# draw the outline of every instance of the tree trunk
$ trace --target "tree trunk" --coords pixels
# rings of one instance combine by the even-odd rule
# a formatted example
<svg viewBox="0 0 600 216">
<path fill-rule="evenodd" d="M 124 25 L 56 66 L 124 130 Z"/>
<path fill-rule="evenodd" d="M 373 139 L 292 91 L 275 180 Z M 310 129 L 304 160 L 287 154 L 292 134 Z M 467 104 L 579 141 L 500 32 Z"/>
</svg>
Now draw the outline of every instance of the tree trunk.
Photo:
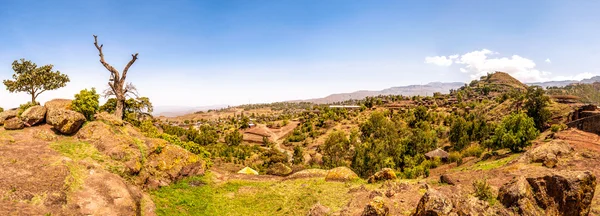
<svg viewBox="0 0 600 216">
<path fill-rule="evenodd" d="M 122 98 L 117 97 L 117 102 L 115 112 L 115 116 L 119 118 L 119 119 L 123 119 L 123 112 L 125 100 L 126 99 Z"/>
<path fill-rule="evenodd" d="M 31 96 L 32 102 L 31 100 L 32 104 L 36 104 L 35 101 L 35 93 L 32 93 Z"/>
</svg>

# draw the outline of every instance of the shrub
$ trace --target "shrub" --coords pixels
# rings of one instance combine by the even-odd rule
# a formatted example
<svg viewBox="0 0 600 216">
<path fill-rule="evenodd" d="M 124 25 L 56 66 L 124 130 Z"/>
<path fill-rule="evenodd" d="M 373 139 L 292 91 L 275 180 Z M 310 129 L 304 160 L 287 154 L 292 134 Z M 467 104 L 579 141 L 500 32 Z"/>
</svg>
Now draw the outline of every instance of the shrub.
<svg viewBox="0 0 600 216">
<path fill-rule="evenodd" d="M 567 127 L 568 126 L 562 123 L 560 124 L 553 124 L 551 127 L 551 131 L 555 133 L 566 129 Z"/>
<path fill-rule="evenodd" d="M 473 156 L 478 158 L 482 155 L 483 151 L 483 150 L 479 145 L 475 144 L 474 144 L 472 145 L 471 145 L 467 148 L 462 151 L 462 156 L 466 157 Z"/>
<path fill-rule="evenodd" d="M 75 95 L 75 99 L 72 101 L 71 108 L 74 111 L 82 113 L 86 118 L 86 119 L 90 121 L 94 119 L 94 115 L 99 109 L 99 94 L 97 94 L 95 88 L 91 88 L 91 90 L 84 89 L 80 91 L 80 93 Z"/>
<path fill-rule="evenodd" d="M 140 129 L 146 136 L 151 137 L 157 137 L 159 136 L 159 132 L 157 128 L 153 125 L 152 121 L 148 120 L 143 120 L 140 126 Z"/>
<path fill-rule="evenodd" d="M 450 152 L 449 154 L 448 161 L 452 163 L 455 162 L 457 162 L 462 159 L 462 156 L 460 152 L 456 152 L 456 151 L 454 152 Z"/>
<path fill-rule="evenodd" d="M 494 199 L 494 195 L 491 187 L 484 178 L 483 180 L 475 180 L 473 183 L 474 192 L 474 196 L 481 200 L 488 201 Z"/>
<path fill-rule="evenodd" d="M 0 108 L 0 112 L 3 112 L 4 110 L 1 106 Z"/>
<path fill-rule="evenodd" d="M 225 141 L 228 145 L 232 146 L 236 146 L 242 143 L 243 137 L 243 135 L 237 130 L 233 130 L 233 131 L 225 135 Z"/>
</svg>

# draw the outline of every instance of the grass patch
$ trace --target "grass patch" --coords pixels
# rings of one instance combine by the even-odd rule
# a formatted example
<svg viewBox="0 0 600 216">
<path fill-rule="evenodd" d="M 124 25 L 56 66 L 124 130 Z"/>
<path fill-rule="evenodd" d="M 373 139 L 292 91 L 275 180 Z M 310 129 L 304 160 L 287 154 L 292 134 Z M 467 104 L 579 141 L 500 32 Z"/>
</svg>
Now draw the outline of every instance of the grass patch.
<svg viewBox="0 0 600 216">
<path fill-rule="evenodd" d="M 54 142 L 49 146 L 53 149 L 57 151 L 63 155 L 68 157 L 74 160 L 82 160 L 88 158 L 92 159 L 99 162 L 104 162 L 106 158 L 103 154 L 98 151 L 95 147 L 88 143 L 84 142 L 69 140 L 60 141 Z"/>
<path fill-rule="evenodd" d="M 84 182 L 85 178 L 85 168 L 79 165 L 74 162 L 68 162 L 70 163 L 66 163 L 66 165 L 69 171 L 69 175 L 66 178 L 64 184 L 67 190 L 71 192 L 73 192 L 81 188 Z"/>
<path fill-rule="evenodd" d="M 145 164 L 146 160 L 146 154 L 147 148 L 144 142 L 141 140 L 137 138 L 134 138 L 134 142 L 135 142 L 140 152 L 141 156 L 141 160 L 140 162 L 142 165 Z"/>
<path fill-rule="evenodd" d="M 167 187 L 151 192 L 152 198 L 156 205 L 156 214 L 161 215 L 306 215 L 310 208 L 317 202 L 329 207 L 334 211 L 340 210 L 352 197 L 348 192 L 350 188 L 360 183 L 353 183 L 326 182 L 322 178 L 290 180 L 286 181 L 266 181 L 260 182 L 236 180 L 221 184 L 217 184 L 211 181 L 212 177 L 210 173 L 202 177 L 192 177 Z M 190 182 L 200 186 L 190 186 Z"/>
<path fill-rule="evenodd" d="M 458 170 L 462 171 L 467 170 L 488 170 L 495 169 L 501 167 L 505 165 L 509 162 L 515 159 L 521 155 L 522 154 L 513 154 L 509 156 L 498 160 L 486 161 L 481 161 L 468 167 L 457 167 L 452 169 L 454 170 Z"/>
</svg>

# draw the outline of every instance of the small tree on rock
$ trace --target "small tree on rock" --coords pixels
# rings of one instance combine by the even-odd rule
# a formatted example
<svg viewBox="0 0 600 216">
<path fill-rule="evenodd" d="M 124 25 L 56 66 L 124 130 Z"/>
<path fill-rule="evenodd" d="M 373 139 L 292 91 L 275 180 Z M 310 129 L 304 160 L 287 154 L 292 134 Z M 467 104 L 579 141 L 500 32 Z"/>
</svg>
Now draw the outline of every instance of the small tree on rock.
<svg viewBox="0 0 600 216">
<path fill-rule="evenodd" d="M 80 91 L 80 93 L 75 95 L 75 99 L 72 102 L 71 108 L 75 111 L 82 113 L 86 118 L 88 120 L 93 120 L 95 114 L 99 109 L 99 94 L 97 94 L 95 88 L 93 88 L 90 90 L 85 89 Z"/>
<path fill-rule="evenodd" d="M 25 92 L 31 95 L 31 104 L 37 104 L 35 100 L 40 94 L 48 90 L 54 90 L 65 86 L 70 80 L 66 74 L 61 74 L 60 71 L 53 71 L 53 65 L 45 65 L 39 68 L 35 63 L 21 58 L 20 61 L 15 60 L 12 64 L 12 67 L 15 73 L 13 76 L 13 80 L 4 80 L 3 82 L 9 92 L 13 93 L 16 92 Z"/>
</svg>

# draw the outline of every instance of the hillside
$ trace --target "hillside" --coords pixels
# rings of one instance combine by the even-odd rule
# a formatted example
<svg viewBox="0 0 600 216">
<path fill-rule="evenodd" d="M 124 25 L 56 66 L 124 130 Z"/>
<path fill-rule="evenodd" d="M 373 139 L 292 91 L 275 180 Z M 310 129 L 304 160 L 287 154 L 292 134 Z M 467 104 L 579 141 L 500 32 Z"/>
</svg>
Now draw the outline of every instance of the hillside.
<svg viewBox="0 0 600 216">
<path fill-rule="evenodd" d="M 578 83 L 570 84 L 566 86 L 562 87 L 549 87 L 547 91 L 549 95 L 560 96 L 574 96 L 578 99 L 575 100 L 585 103 L 600 105 L 600 82 L 590 83 L 591 84 L 583 83 Z"/>
<path fill-rule="evenodd" d="M 575 80 L 555 81 L 542 82 L 532 83 L 527 83 L 527 85 L 535 85 L 540 86 L 544 88 L 551 87 L 564 87 L 571 84 L 591 84 L 596 82 L 600 82 L 600 76 L 595 76 L 588 79 L 579 80 Z"/>
<path fill-rule="evenodd" d="M 350 93 L 342 93 L 334 94 L 321 98 L 310 99 L 302 100 L 295 100 L 289 102 L 311 102 L 317 104 L 323 104 L 340 102 L 350 100 L 360 100 L 369 97 L 381 95 L 396 95 L 413 96 L 417 95 L 426 96 L 430 96 L 437 92 L 442 93 L 448 93 L 451 89 L 455 89 L 460 87 L 464 85 L 464 83 L 457 82 L 449 83 L 437 82 L 433 82 L 425 85 L 414 85 L 394 87 L 389 88 L 378 91 L 369 91 L 363 90 Z"/>
</svg>

